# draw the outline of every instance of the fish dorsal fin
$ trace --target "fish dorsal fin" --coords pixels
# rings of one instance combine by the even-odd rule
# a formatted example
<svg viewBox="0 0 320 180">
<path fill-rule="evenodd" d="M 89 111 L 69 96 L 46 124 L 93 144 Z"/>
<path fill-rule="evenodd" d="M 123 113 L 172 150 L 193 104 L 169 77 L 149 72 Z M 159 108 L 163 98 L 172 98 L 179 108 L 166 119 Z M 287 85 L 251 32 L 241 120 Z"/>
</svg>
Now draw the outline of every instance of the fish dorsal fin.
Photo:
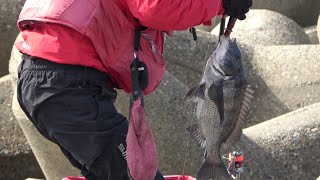
<svg viewBox="0 0 320 180">
<path fill-rule="evenodd" d="M 206 140 L 198 123 L 195 123 L 193 124 L 187 128 L 187 130 L 190 135 L 196 142 L 201 148 L 205 148 L 206 146 Z"/>
<path fill-rule="evenodd" d="M 220 125 L 224 120 L 224 106 L 223 89 L 223 81 L 220 82 L 216 84 L 214 83 L 212 83 L 208 91 L 208 97 L 216 104 L 218 111 L 220 115 Z"/>
<path fill-rule="evenodd" d="M 188 101 L 192 100 L 196 100 L 198 98 L 205 99 L 205 83 L 200 83 L 195 85 L 186 93 L 186 94 L 184 98 L 184 99 Z"/>
<path fill-rule="evenodd" d="M 237 122 L 233 131 L 228 138 L 223 144 L 222 147 L 226 150 L 230 147 L 236 144 L 240 139 L 242 134 L 242 130 L 245 119 L 245 115 L 246 116 L 251 104 L 252 98 L 253 100 L 253 95 L 254 91 L 249 87 L 251 86 L 247 86 L 245 92 L 241 108 L 240 113 L 239 113 Z"/>
</svg>

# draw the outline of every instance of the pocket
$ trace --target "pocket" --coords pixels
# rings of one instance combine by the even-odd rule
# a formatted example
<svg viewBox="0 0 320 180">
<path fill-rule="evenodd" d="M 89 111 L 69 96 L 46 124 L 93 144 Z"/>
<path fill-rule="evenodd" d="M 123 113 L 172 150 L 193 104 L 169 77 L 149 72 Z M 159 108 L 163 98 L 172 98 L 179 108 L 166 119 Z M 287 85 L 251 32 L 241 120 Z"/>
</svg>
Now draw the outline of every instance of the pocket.
<svg viewBox="0 0 320 180">
<path fill-rule="evenodd" d="M 97 115 L 97 123 L 96 121 L 97 129 L 98 131 L 102 131 L 111 130 L 117 124 L 118 124 L 119 117 L 121 116 L 117 111 L 116 107 L 114 105 L 115 99 L 116 101 L 117 92 L 113 89 L 106 88 L 102 86 L 99 93 L 95 95 L 95 100 Z"/>
<path fill-rule="evenodd" d="M 147 81 L 148 86 L 144 88 L 142 92 L 146 95 L 150 93 L 158 86 L 162 79 L 165 71 L 165 62 L 163 54 L 163 46 L 164 42 L 163 32 L 149 28 L 141 32 L 142 38 L 141 36 L 140 44 L 139 59 L 146 65 L 148 72 L 148 77 Z"/>
</svg>

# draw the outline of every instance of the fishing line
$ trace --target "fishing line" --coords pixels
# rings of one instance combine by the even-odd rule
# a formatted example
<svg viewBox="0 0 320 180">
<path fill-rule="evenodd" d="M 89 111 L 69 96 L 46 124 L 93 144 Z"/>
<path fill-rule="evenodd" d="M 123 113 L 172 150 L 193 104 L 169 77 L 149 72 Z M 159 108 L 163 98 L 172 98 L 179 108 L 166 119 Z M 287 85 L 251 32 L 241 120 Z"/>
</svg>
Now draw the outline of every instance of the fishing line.
<svg viewBox="0 0 320 180">
<path fill-rule="evenodd" d="M 185 175 L 186 160 L 187 154 L 190 150 L 191 144 L 191 134 L 188 133 L 188 137 L 187 146 L 189 148 L 185 148 L 184 159 L 183 164 L 182 175 Z M 197 121 L 196 116 L 193 116 L 196 114 L 197 110 L 197 105 L 195 105 L 193 104 L 194 107 L 193 108 L 191 122 L 188 127 L 189 127 L 194 124 L 195 121 Z M 209 42 L 206 49 L 205 61 L 207 62 L 207 61 L 209 57 L 207 57 L 208 55 L 210 44 Z M 218 0 L 218 4 L 216 8 L 215 14 L 217 14 L 218 10 L 218 6 L 219 7 L 221 2 L 219 1 Z M 202 74 L 204 73 L 205 69 L 207 63 L 206 62 L 203 66 L 202 70 Z M 215 24 L 217 20 L 216 16 L 212 24 Z M 200 82 L 202 80 L 202 76 L 201 78 Z M 198 94 L 199 96 L 199 91 Z M 222 17 L 223 19 L 223 16 Z M 210 38 L 210 35 L 209 36 Z M 218 43 L 219 45 L 219 42 Z"/>
</svg>

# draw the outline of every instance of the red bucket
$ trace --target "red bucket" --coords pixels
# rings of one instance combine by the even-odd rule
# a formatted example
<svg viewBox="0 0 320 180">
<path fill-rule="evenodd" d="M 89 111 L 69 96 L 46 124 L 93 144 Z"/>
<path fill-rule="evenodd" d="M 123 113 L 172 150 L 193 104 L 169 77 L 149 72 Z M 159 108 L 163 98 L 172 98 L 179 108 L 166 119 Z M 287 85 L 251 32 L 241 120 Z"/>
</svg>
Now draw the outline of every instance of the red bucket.
<svg viewBox="0 0 320 180">
<path fill-rule="evenodd" d="M 195 178 L 191 176 L 181 175 L 167 175 L 169 176 L 164 176 L 165 180 L 196 180 Z M 73 176 L 69 176 L 62 179 L 63 180 L 87 180 L 83 177 L 77 177 Z"/>
<path fill-rule="evenodd" d="M 164 176 L 165 180 L 195 180 L 197 179 L 191 176 L 183 175 L 170 175 L 168 176 Z"/>
</svg>

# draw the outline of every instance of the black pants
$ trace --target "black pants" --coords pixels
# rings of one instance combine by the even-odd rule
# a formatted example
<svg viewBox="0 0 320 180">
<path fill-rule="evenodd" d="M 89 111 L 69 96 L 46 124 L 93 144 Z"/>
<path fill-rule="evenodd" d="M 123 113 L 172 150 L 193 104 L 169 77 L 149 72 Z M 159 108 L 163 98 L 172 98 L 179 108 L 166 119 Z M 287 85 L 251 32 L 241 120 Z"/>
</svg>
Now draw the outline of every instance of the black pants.
<svg viewBox="0 0 320 180">
<path fill-rule="evenodd" d="M 115 109 L 114 102 L 118 93 L 114 89 L 106 86 L 109 79 L 108 75 L 92 68 L 73 65 L 58 64 L 40 58 L 23 55 L 22 60 L 18 72 L 18 91 L 17 95 L 18 101 L 22 109 L 40 133 L 49 140 L 57 144 L 73 166 L 77 167 L 88 180 L 125 180 L 129 179 L 127 172 L 127 165 L 124 156 L 126 144 L 126 135 L 128 127 L 128 120 Z M 158 171 L 155 179 L 163 179 L 162 174 Z"/>
</svg>

